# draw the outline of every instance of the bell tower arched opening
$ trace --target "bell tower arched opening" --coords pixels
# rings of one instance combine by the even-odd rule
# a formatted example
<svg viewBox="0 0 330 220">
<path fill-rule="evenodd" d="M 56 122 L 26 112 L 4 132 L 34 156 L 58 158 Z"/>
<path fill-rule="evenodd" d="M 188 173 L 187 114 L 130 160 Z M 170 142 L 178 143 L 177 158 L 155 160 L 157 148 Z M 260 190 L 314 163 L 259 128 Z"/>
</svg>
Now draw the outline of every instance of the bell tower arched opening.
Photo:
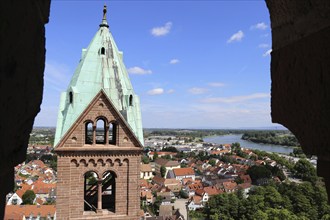
<svg viewBox="0 0 330 220">
<path fill-rule="evenodd" d="M 96 211 L 97 207 L 98 197 L 98 176 L 96 172 L 92 171 L 89 171 L 84 174 L 84 211 Z"/>
<path fill-rule="evenodd" d="M 112 171 L 107 171 L 103 173 L 102 186 L 102 209 L 106 209 L 110 211 L 115 212 L 116 196 L 116 174 Z"/>
</svg>

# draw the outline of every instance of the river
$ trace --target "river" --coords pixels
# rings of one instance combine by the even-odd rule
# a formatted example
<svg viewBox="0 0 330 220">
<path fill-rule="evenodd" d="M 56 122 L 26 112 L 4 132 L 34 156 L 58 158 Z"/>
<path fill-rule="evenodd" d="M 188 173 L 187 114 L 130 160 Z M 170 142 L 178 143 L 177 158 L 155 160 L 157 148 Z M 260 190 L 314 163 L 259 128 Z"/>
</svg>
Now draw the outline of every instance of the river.
<svg viewBox="0 0 330 220">
<path fill-rule="evenodd" d="M 241 147 L 246 147 L 244 148 L 263 150 L 263 151 L 279 153 L 286 154 L 288 154 L 293 151 L 292 147 L 277 145 L 266 144 L 256 143 L 249 141 L 243 140 L 241 139 L 242 135 L 243 134 L 229 134 L 231 135 L 213 136 L 203 138 L 204 142 L 206 142 L 218 144 L 229 144 L 237 142 L 240 143 Z"/>
</svg>

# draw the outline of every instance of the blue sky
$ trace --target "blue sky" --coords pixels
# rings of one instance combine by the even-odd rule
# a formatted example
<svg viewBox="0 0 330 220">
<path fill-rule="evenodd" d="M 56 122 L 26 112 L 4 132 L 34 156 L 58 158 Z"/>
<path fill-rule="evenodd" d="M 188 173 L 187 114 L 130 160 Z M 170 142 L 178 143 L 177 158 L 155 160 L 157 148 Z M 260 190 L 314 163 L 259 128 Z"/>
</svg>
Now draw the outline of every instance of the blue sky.
<svg viewBox="0 0 330 220">
<path fill-rule="evenodd" d="M 46 63 L 44 93 L 41 111 L 35 121 L 35 126 L 56 126 L 60 93 L 66 89 L 80 58 L 82 48 L 86 48 L 97 30 L 102 18 L 103 3 L 108 4 L 108 23 L 119 49 L 124 52 L 124 61 L 129 73 L 135 92 L 140 96 L 143 126 L 147 128 L 230 128 L 278 126 L 271 123 L 270 112 L 270 66 L 271 34 L 268 10 L 264 1 L 64 1 L 52 0 L 50 22 L 46 26 Z"/>
</svg>

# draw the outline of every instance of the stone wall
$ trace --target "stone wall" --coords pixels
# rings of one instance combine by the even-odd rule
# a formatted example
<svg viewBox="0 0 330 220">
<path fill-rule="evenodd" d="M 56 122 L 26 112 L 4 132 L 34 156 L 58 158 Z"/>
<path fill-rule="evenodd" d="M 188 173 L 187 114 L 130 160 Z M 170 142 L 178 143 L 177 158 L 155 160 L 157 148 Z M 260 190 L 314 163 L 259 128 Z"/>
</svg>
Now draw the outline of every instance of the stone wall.
<svg viewBox="0 0 330 220">
<path fill-rule="evenodd" d="M 1 117 L 0 134 L 0 184 L 1 188 L 0 193 L 0 220 L 3 215 L 5 195 L 13 189 L 14 167 L 25 160 L 28 141 L 35 117 L 40 110 L 40 105 L 42 100 L 43 84 L 43 74 L 45 63 L 45 30 L 44 26 L 48 21 L 50 6 L 50 0 L 27 0 L 23 1 L 3 0 L 0 3 L 0 82 L 1 103 L 0 112 Z"/>
<path fill-rule="evenodd" d="M 328 169 L 330 165 L 330 61 L 330 1 L 318 0 L 265 0 L 270 13 L 272 32 L 272 42 L 273 50 L 271 54 L 271 77 L 272 81 L 271 94 L 271 109 L 272 121 L 283 125 L 293 132 L 300 142 L 305 153 L 318 156 L 318 165 L 317 170 L 319 175 L 325 178 L 328 194 L 330 193 L 330 173 Z"/>
</svg>

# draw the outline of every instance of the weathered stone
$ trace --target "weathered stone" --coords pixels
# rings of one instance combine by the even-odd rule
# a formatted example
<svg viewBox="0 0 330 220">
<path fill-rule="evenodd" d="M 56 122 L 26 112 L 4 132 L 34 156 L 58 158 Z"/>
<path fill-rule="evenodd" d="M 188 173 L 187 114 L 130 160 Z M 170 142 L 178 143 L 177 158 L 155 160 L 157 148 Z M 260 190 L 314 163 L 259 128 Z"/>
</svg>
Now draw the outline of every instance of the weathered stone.
<svg viewBox="0 0 330 220">
<path fill-rule="evenodd" d="M 50 0 L 34 0 L 18 1 L 2 0 L 0 3 L 0 80 L 1 105 L 0 112 L 1 117 L 0 134 L 0 184 L 1 188 L 0 199 L 0 220 L 3 215 L 5 195 L 13 189 L 14 177 L 13 167 L 25 160 L 28 141 L 35 117 L 39 111 L 42 99 L 43 85 L 43 74 L 45 62 L 45 30 L 44 26 L 48 21 L 50 6 Z"/>
<path fill-rule="evenodd" d="M 271 77 L 272 81 L 271 96 L 271 109 L 272 121 L 283 125 L 293 132 L 298 139 L 305 153 L 318 156 L 318 175 L 323 176 L 325 179 L 328 194 L 330 190 L 330 177 L 328 169 L 330 162 L 330 82 L 330 2 L 318 0 L 314 1 L 304 0 L 266 0 L 267 5 L 270 13 L 272 32 L 273 50 L 271 54 Z"/>
</svg>

